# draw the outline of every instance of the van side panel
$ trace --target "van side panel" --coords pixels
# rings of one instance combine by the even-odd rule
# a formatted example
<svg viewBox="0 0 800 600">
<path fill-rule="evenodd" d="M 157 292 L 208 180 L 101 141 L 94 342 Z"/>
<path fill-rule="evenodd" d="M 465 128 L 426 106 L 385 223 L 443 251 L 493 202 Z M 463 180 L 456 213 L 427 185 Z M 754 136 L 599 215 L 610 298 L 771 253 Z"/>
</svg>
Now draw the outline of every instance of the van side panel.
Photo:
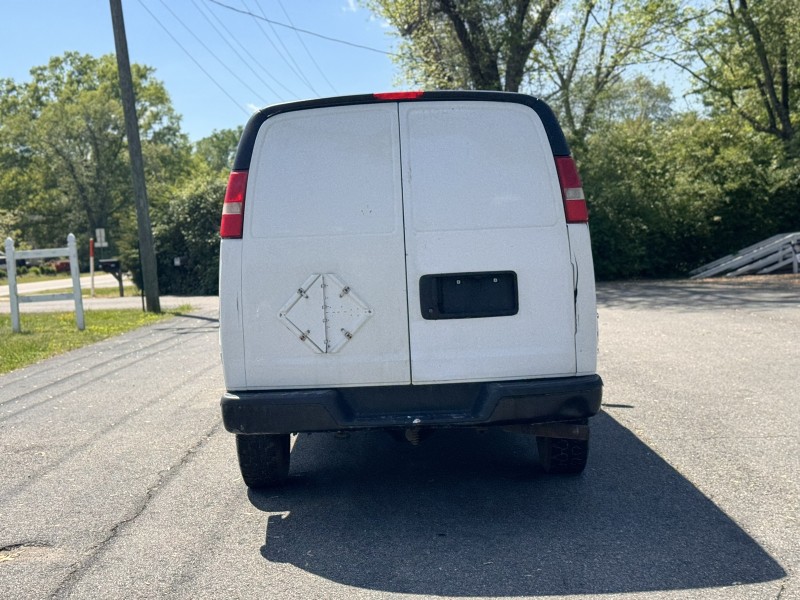
<svg viewBox="0 0 800 600">
<path fill-rule="evenodd" d="M 406 233 L 409 319 L 413 383 L 523 379 L 576 373 L 574 294 L 568 237 L 552 150 L 540 118 L 531 108 L 511 102 L 407 102 L 399 105 Z M 515 272 L 518 290 L 518 312 L 514 315 L 433 320 L 424 317 L 420 303 L 420 279 L 424 276 L 454 273 L 488 273 L 487 286 L 492 286 L 492 273 Z"/>
<path fill-rule="evenodd" d="M 589 228 L 588 224 L 569 224 L 568 230 L 575 268 L 576 296 L 575 300 L 576 328 L 575 342 L 576 346 L 577 375 L 595 374 L 597 365 L 598 325 L 595 283 Z"/>
<path fill-rule="evenodd" d="M 241 263 L 242 241 L 237 239 L 222 239 L 220 247 L 220 263 L 219 284 L 220 310 L 219 314 L 220 322 L 219 334 L 223 368 L 226 389 L 246 389 L 243 331 L 243 326 L 241 308 L 241 288 L 242 280 Z"/>
<path fill-rule="evenodd" d="M 280 114 L 265 120 L 258 133 L 252 157 L 246 195 L 242 265 L 242 306 L 247 389 L 275 389 L 406 384 L 410 382 L 403 226 L 397 108 L 395 104 L 374 104 L 302 110 Z"/>
</svg>

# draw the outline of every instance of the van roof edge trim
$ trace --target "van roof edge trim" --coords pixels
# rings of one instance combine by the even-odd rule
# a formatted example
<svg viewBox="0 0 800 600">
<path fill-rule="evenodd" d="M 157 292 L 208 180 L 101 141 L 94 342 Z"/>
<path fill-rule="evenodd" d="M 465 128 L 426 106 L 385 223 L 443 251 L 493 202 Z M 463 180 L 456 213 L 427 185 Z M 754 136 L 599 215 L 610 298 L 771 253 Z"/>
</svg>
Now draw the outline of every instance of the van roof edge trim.
<svg viewBox="0 0 800 600">
<path fill-rule="evenodd" d="M 525 94 L 509 92 L 489 91 L 426 91 L 420 98 L 404 100 L 391 100 L 397 102 L 458 101 L 458 100 L 471 101 L 505 102 L 521 104 L 532 108 L 542 121 L 554 156 L 569 156 L 570 152 L 568 144 L 561 128 L 551 108 L 541 99 Z M 245 127 L 234 158 L 233 170 L 245 170 L 249 169 L 256 138 L 261 125 L 269 118 L 280 114 L 308 109 L 365 104 L 386 104 L 388 101 L 377 98 L 372 94 L 353 95 L 323 98 L 290 102 L 271 105 L 253 114 Z"/>
</svg>

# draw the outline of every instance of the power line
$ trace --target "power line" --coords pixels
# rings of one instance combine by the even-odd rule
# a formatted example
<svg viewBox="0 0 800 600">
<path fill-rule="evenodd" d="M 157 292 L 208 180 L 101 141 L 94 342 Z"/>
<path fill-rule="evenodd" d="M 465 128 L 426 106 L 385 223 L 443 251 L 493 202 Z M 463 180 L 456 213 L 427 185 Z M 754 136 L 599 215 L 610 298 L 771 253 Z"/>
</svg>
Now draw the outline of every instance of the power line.
<svg viewBox="0 0 800 600">
<path fill-rule="evenodd" d="M 271 74 L 266 69 L 263 65 L 261 60 L 257 59 L 240 40 L 238 35 L 234 34 L 215 13 L 214 11 L 209 8 L 208 11 L 222 28 L 228 35 L 230 39 L 234 40 L 237 44 L 251 60 L 253 64 L 257 65 L 264 73 L 291 96 L 295 98 L 299 96 Z"/>
<path fill-rule="evenodd" d="M 291 52 L 284 43 L 281 37 L 273 25 L 269 23 L 270 28 L 283 49 L 284 49 L 289 59 L 297 69 L 304 82 L 308 85 L 315 95 L 320 96 L 319 94 L 301 67 L 294 58 Z M 266 18 L 266 14 L 259 0 L 255 0 L 256 5 L 263 16 Z M 244 0 L 242 0 L 242 1 L 244 5 Z"/>
<path fill-rule="evenodd" d="M 304 48 L 306 53 L 320 74 L 331 88 L 334 93 L 338 93 L 335 87 L 328 78 L 317 62 L 300 35 L 295 28 L 294 32 L 298 40 Z M 284 14 L 292 27 L 294 28 L 294 24 L 291 19 L 282 1 L 283 0 L 277 0 Z"/>
<path fill-rule="evenodd" d="M 304 29 L 292 26 L 257 15 L 247 11 L 226 4 L 218 0 L 206 0 L 230 10 L 253 17 L 254 18 L 266 21 L 278 26 L 294 30 L 298 32 L 320 38 L 325 40 L 350 46 L 393 57 L 398 56 L 394 53 L 371 47 L 328 36 Z"/>
<path fill-rule="evenodd" d="M 260 98 L 263 103 L 267 103 L 265 99 L 245 81 L 230 69 L 230 65 L 227 64 L 214 53 L 178 16 L 166 3 L 164 0 L 160 0 L 161 3 L 172 15 L 197 41 L 212 57 L 236 79 L 247 89 L 256 96 Z"/>
<path fill-rule="evenodd" d="M 258 20 L 256 20 L 257 16 L 249 10 L 251 9 L 244 0 L 241 0 L 242 3 L 252 16 L 258 28 L 267 41 L 269 42 L 277 54 L 291 71 L 304 83 L 310 88 L 315 95 L 319 95 L 313 90 L 313 88 L 294 67 L 284 55 Z"/>
<path fill-rule="evenodd" d="M 204 18 L 214 30 L 221 40 L 226 43 L 239 59 L 241 64 L 247 67 L 260 82 L 268 88 L 270 92 L 281 100 L 284 100 L 279 93 L 263 78 L 259 74 L 252 66 L 249 61 L 245 60 L 243 56 L 239 53 L 230 41 L 225 37 L 211 20 L 200 7 L 196 0 L 191 0 L 196 9 Z"/>
<path fill-rule="evenodd" d="M 232 97 L 225 88 L 214 79 L 211 75 L 172 34 L 167 27 L 162 24 L 161 22 L 144 3 L 142 0 L 138 0 L 139 3 L 146 11 L 167 34 L 184 52 L 207 77 L 242 111 L 250 117 L 250 113 Z"/>
</svg>

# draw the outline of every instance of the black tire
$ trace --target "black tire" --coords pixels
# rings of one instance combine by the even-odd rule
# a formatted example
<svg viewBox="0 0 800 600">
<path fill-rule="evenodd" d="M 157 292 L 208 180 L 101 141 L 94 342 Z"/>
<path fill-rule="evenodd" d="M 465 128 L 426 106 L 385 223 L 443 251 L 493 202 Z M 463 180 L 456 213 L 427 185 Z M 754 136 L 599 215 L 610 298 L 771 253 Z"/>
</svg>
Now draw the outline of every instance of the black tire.
<svg viewBox="0 0 800 600">
<path fill-rule="evenodd" d="M 537 437 L 537 444 L 539 455 L 539 461 L 545 472 L 552 474 L 581 474 L 585 468 L 588 457 L 588 440 L 581 440 L 558 438 L 549 438 Z"/>
<path fill-rule="evenodd" d="M 250 488 L 256 490 L 277 486 L 285 481 L 288 476 L 290 460 L 290 438 L 289 434 L 267 435 L 242 435 L 236 434 L 237 453 L 240 469 L 245 484 Z"/>
</svg>

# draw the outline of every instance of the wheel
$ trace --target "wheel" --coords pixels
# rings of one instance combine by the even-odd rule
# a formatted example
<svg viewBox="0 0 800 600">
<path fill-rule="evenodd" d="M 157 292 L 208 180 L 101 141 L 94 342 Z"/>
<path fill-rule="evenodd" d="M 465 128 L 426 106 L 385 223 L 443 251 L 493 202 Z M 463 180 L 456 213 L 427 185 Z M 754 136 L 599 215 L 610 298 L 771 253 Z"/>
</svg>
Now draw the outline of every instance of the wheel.
<svg viewBox="0 0 800 600">
<path fill-rule="evenodd" d="M 290 438 L 289 434 L 267 435 L 244 435 L 236 434 L 237 453 L 240 469 L 244 482 L 249 488 L 257 490 L 272 487 L 280 484 L 285 481 L 288 476 L 290 460 Z"/>
<path fill-rule="evenodd" d="M 560 438 L 550 438 L 536 437 L 540 463 L 546 472 L 552 474 L 581 474 L 586 466 L 588 455 L 588 440 L 580 440 Z"/>
</svg>

